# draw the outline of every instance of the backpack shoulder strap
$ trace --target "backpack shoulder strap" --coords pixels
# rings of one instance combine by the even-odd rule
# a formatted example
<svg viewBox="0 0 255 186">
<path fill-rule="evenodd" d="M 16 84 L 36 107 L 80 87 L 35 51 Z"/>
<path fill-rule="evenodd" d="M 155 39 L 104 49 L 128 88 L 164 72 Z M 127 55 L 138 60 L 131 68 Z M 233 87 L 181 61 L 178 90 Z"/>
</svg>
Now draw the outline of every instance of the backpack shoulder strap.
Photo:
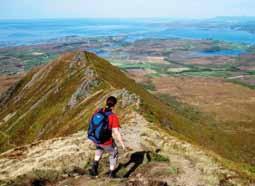
<svg viewBox="0 0 255 186">
<path fill-rule="evenodd" d="M 111 115 L 112 114 L 112 110 L 105 108 L 100 108 L 96 111 L 107 116 Z"/>
<path fill-rule="evenodd" d="M 105 111 L 105 115 L 109 117 L 109 116 L 113 114 L 111 111 L 107 111 L 106 113 Z"/>
<path fill-rule="evenodd" d="M 97 112 L 95 113 L 99 113 L 102 114 L 107 120 L 109 115 L 108 112 L 106 112 L 105 108 L 99 108 Z"/>
</svg>

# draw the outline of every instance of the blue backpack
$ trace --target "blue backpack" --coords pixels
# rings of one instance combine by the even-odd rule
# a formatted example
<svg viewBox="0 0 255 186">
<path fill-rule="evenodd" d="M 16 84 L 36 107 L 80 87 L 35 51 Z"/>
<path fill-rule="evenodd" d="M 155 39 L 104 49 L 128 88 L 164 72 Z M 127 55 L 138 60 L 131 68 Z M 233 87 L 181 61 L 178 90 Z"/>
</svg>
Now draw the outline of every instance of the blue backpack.
<svg viewBox="0 0 255 186">
<path fill-rule="evenodd" d="M 99 109 L 92 117 L 89 124 L 88 133 L 88 138 L 97 144 L 102 144 L 107 141 L 112 137 L 112 131 L 113 130 L 109 129 L 109 122 L 108 118 L 112 113 L 112 111 L 110 110 L 103 109 Z"/>
</svg>

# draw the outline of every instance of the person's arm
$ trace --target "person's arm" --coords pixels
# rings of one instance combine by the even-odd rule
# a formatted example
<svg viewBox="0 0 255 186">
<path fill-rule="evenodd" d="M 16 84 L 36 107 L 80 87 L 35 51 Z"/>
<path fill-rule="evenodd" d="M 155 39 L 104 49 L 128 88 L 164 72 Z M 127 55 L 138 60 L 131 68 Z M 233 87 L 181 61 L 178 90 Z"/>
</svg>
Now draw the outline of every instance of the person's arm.
<svg viewBox="0 0 255 186">
<path fill-rule="evenodd" d="M 124 150 L 126 149 L 126 147 L 123 141 L 122 136 L 120 132 L 119 128 L 114 128 L 112 129 L 114 134 L 117 138 L 119 142 Z"/>
</svg>

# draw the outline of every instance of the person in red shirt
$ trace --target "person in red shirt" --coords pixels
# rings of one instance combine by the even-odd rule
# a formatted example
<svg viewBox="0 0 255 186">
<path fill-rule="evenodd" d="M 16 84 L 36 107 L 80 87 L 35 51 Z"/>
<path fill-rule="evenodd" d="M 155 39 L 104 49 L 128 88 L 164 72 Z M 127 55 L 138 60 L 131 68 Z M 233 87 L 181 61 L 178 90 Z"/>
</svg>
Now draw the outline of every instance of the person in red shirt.
<svg viewBox="0 0 255 186">
<path fill-rule="evenodd" d="M 94 161 L 90 170 L 90 175 L 95 176 L 99 175 L 98 174 L 98 168 L 99 162 L 104 152 L 106 152 L 110 154 L 109 158 L 110 166 L 109 177 L 115 177 L 114 171 L 116 167 L 118 158 L 118 148 L 112 136 L 107 141 L 101 144 L 95 144 L 96 146 Z M 108 117 L 108 126 L 115 135 L 117 139 L 121 145 L 124 151 L 126 148 L 122 138 L 120 131 L 120 127 L 119 120 L 117 115 L 113 113 L 112 111 L 115 106 L 117 102 L 116 98 L 112 96 L 111 96 L 107 98 L 106 103 L 106 107 L 102 109 L 105 112 L 112 112 L 109 116 Z M 95 111 L 98 112 L 98 111 L 99 110 Z"/>
</svg>

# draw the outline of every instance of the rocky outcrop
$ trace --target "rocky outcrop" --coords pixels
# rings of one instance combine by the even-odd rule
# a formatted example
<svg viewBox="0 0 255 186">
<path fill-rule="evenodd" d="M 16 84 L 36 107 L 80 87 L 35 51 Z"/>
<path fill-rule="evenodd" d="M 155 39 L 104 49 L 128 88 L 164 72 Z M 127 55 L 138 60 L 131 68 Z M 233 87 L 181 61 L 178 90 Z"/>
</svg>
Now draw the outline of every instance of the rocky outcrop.
<svg viewBox="0 0 255 186">
<path fill-rule="evenodd" d="M 100 164 L 100 174 L 98 178 L 90 178 L 88 174 L 88 169 L 95 149 L 93 144 L 86 140 L 86 133 L 82 131 L 70 136 L 62 138 L 57 138 L 45 141 L 39 141 L 36 143 L 11 150 L 0 155 L 0 185 L 31 185 L 35 184 L 61 186 L 70 185 L 75 186 L 92 185 L 108 185 L 129 186 L 176 185 L 195 186 L 199 185 L 216 186 L 223 184 L 228 185 L 253 186 L 250 182 L 233 171 L 223 167 L 217 160 L 199 148 L 188 143 L 171 136 L 163 130 L 155 130 L 152 124 L 147 122 L 143 116 L 136 112 L 130 112 L 130 119 L 123 123 L 121 131 L 129 150 L 125 152 L 119 149 L 119 165 L 116 172 L 120 179 L 113 181 L 106 179 L 105 175 L 108 170 L 108 159 L 106 154 Z"/>
<path fill-rule="evenodd" d="M 99 101 L 99 103 L 104 103 L 105 99 L 111 95 L 117 97 L 118 99 L 118 106 L 122 109 L 127 108 L 127 107 L 132 105 L 135 106 L 136 109 L 140 109 L 139 108 L 141 101 L 140 97 L 134 93 L 131 92 L 125 89 L 116 89 L 118 90 L 113 90 L 109 93 L 103 96 Z"/>
<path fill-rule="evenodd" d="M 84 168 L 88 161 L 90 157 L 89 143 L 86 139 L 86 135 L 83 131 L 76 134 L 65 138 L 59 138 L 46 141 L 40 141 L 36 143 L 29 145 L 13 149 L 4 153 L 0 157 L 0 183 L 3 185 L 28 184 L 28 182 L 32 183 L 35 179 L 36 180 L 42 179 L 51 181 L 59 179 L 67 174 L 71 173 L 78 168 Z"/>
<path fill-rule="evenodd" d="M 218 161 L 220 158 L 202 150 L 202 149 L 173 136 L 157 122 L 166 123 L 182 121 L 177 115 L 168 115 L 167 107 L 126 76 L 118 69 L 102 59 L 90 53 L 84 52 L 77 52 L 64 55 L 52 63 L 42 67 L 30 73 L 15 87 L 8 92 L 2 102 L 7 105 L 0 110 L 0 150 L 6 152 L 0 155 L 0 185 L 39 185 L 64 186 L 68 185 L 81 186 L 85 184 L 90 185 L 182 185 L 188 186 L 207 185 L 216 186 L 222 183 L 232 185 L 250 185 L 249 179 L 244 178 L 237 173 L 226 168 Z M 129 150 L 125 152 L 119 149 L 120 159 L 118 169 L 119 180 L 113 181 L 105 178 L 108 168 L 108 161 L 106 156 L 103 157 L 99 177 L 95 179 L 88 176 L 87 171 L 90 161 L 93 157 L 94 148 L 86 139 L 87 122 L 96 108 L 104 104 L 106 98 L 111 95 L 118 97 L 118 103 L 115 110 L 121 121 L 121 131 Z"/>
<path fill-rule="evenodd" d="M 78 103 L 82 100 L 87 98 L 91 93 L 93 90 L 94 89 L 100 85 L 100 80 L 98 79 L 96 74 L 95 71 L 88 67 L 87 67 L 84 73 L 84 77 L 85 77 L 83 81 L 79 87 L 77 89 L 71 97 L 70 101 L 68 103 L 68 107 L 71 108 L 72 108 Z"/>
</svg>

